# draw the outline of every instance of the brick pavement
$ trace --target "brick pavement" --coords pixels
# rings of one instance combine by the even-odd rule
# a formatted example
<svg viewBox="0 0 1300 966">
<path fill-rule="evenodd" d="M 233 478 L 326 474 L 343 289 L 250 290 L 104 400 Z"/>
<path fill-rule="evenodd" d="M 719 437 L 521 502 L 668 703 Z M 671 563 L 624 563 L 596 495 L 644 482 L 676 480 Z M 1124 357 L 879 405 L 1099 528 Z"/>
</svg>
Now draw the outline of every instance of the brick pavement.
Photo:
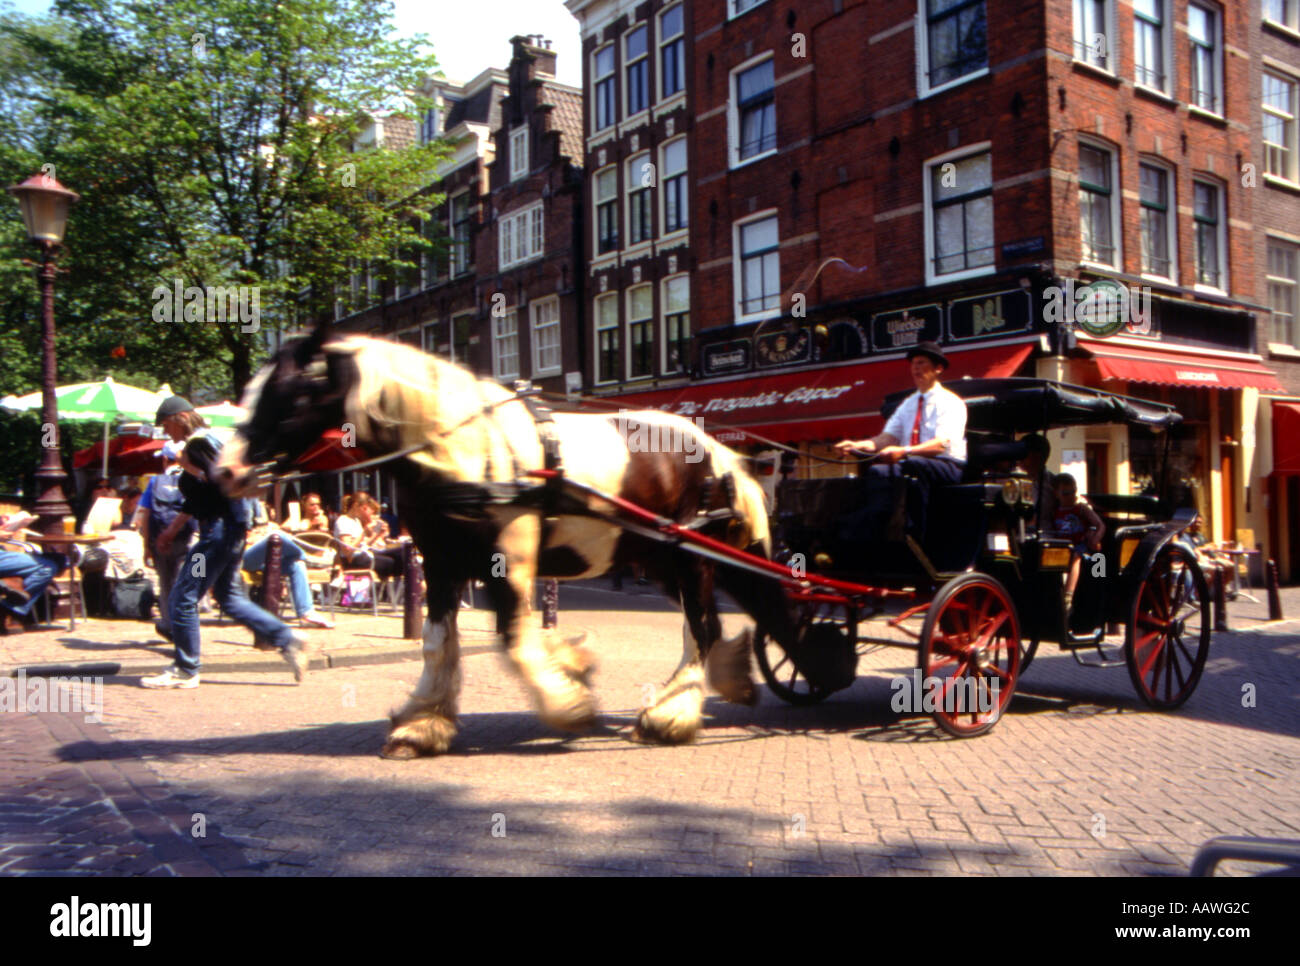
<svg viewBox="0 0 1300 966">
<path fill-rule="evenodd" d="M 758 709 L 733 708 L 710 699 L 708 726 L 692 747 L 634 746 L 626 737 L 645 683 L 662 681 L 674 665 L 679 624 L 670 613 L 565 610 L 561 627 L 590 629 L 603 664 L 596 680 L 603 713 L 600 730 L 575 739 L 551 735 L 526 710 L 526 699 L 497 656 L 478 647 L 466 657 L 462 729 L 450 756 L 401 764 L 377 758 L 387 714 L 419 676 L 418 663 L 339 667 L 292 688 L 285 675 L 236 670 L 207 675 L 198 691 L 158 694 L 117 678 L 105 683 L 105 724 L 71 731 L 49 724 L 44 745 L 30 725 L 53 715 L 14 716 L 26 731 L 2 746 L 6 811 L 26 817 L 17 834 L 85 822 L 74 810 L 134 793 L 144 806 L 96 813 L 108 832 L 91 832 L 105 863 L 137 861 L 116 871 L 259 872 L 271 874 L 644 873 L 774 874 L 787 873 L 1049 875 L 1181 874 L 1201 841 L 1221 833 L 1300 838 L 1300 723 L 1293 700 L 1300 677 L 1300 622 L 1259 627 L 1234 610 L 1233 625 L 1254 629 L 1217 638 L 1202 686 L 1182 711 L 1150 713 L 1135 699 L 1125 670 L 1088 671 L 1063 654 L 1038 657 L 1011 709 L 993 733 L 968 742 L 945 739 L 924 719 L 897 720 L 889 709 L 888 676 L 911 669 L 909 653 L 885 649 L 864 657 L 858 684 L 815 708 L 789 708 L 764 691 Z M 82 828 L 53 842 L 32 838 L 17 860 L 0 851 L 1 873 L 33 861 L 76 872 Z M 134 810 L 159 814 L 168 827 L 147 830 L 184 854 L 158 856 L 159 845 L 118 820 Z M 184 841 L 195 812 L 204 815 L 209 839 Z M 1256 705 L 1243 707 L 1242 685 L 1255 685 Z M 147 853 L 122 851 L 144 841 Z"/>
</svg>

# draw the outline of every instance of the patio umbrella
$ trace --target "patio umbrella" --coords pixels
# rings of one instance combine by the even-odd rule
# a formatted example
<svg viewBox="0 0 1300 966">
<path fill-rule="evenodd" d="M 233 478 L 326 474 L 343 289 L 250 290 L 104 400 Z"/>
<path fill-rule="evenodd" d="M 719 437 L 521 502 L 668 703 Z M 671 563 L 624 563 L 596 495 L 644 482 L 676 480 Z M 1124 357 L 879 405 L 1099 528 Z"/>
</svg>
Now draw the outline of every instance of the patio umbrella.
<svg viewBox="0 0 1300 966">
<path fill-rule="evenodd" d="M 170 387 L 164 386 L 157 392 L 117 383 L 109 376 L 98 382 L 75 384 L 56 388 L 55 393 L 59 419 L 74 421 L 101 421 L 104 427 L 103 460 L 103 473 L 107 476 L 109 426 L 120 418 L 152 422 L 160 403 L 171 394 Z M 42 393 L 38 391 L 17 397 L 11 395 L 0 399 L 0 408 L 16 412 L 38 410 L 42 408 Z"/>
<path fill-rule="evenodd" d="M 224 401 L 218 404 L 196 407 L 196 412 L 207 420 L 210 426 L 217 428 L 231 428 L 248 417 L 248 413 L 244 408 L 228 401 Z"/>
</svg>

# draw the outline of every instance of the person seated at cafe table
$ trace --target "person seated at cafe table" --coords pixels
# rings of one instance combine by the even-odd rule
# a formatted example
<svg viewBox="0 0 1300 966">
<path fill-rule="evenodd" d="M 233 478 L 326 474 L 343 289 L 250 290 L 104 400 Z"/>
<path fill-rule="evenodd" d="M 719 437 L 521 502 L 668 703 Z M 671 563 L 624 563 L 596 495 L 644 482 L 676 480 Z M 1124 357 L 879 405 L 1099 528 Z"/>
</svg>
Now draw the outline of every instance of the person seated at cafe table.
<svg viewBox="0 0 1300 966">
<path fill-rule="evenodd" d="M 31 626 L 34 622 L 32 611 L 35 605 L 55 578 L 68 567 L 68 559 L 61 555 L 16 548 L 26 545 L 7 539 L 8 534 L 0 535 L 0 578 L 21 578 L 23 584 L 22 591 L 0 584 L 0 610 L 13 616 L 26 626 Z M 12 514 L 0 513 L 0 527 L 7 523 Z"/>
</svg>

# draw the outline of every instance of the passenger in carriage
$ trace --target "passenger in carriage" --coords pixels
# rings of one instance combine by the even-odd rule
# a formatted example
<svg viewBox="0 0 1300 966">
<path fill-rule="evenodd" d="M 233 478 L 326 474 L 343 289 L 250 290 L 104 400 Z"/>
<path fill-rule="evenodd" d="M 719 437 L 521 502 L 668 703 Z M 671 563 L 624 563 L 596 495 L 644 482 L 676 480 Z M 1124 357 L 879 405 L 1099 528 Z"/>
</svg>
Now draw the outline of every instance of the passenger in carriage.
<svg viewBox="0 0 1300 966">
<path fill-rule="evenodd" d="M 835 447 L 845 455 L 856 450 L 877 455 L 864 480 L 869 507 L 854 517 L 859 538 L 871 538 L 880 521 L 880 514 L 890 508 L 878 503 L 888 491 L 880 482 L 894 475 L 892 464 L 900 463 L 905 472 L 917 480 L 918 498 L 909 509 L 909 529 L 920 540 L 924 539 L 927 512 L 933 488 L 937 485 L 961 482 L 967 456 L 965 434 L 967 415 L 965 401 L 940 384 L 939 377 L 948 367 L 948 360 L 936 343 L 925 341 L 911 348 L 907 354 L 911 377 L 917 390 L 899 405 L 880 434 L 869 439 L 840 441 Z"/>
<path fill-rule="evenodd" d="M 1100 551 L 1101 541 L 1105 531 L 1104 523 L 1091 507 L 1077 496 L 1077 482 L 1071 474 L 1063 473 L 1055 476 L 1056 494 L 1058 503 L 1054 517 L 1053 528 L 1055 535 L 1065 537 L 1072 541 L 1072 552 L 1064 599 L 1066 615 L 1071 614 L 1074 594 L 1078 584 L 1082 567 L 1081 558 L 1086 554 L 1095 554 Z"/>
</svg>

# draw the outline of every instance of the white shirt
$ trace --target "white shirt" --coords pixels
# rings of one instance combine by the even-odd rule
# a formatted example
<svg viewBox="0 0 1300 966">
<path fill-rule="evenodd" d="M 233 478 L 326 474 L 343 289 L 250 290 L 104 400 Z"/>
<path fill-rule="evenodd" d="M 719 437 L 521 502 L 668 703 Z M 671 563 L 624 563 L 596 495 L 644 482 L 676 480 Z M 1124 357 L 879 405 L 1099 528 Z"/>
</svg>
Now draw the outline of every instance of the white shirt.
<svg viewBox="0 0 1300 966">
<path fill-rule="evenodd" d="M 965 433 L 967 414 L 966 405 L 960 397 L 937 383 L 924 397 L 919 391 L 908 396 L 889 419 L 884 431 L 899 441 L 900 445 L 910 446 L 917 404 L 924 399 L 919 442 L 924 443 L 940 437 L 948 441 L 941 455 L 965 463 L 967 456 Z"/>
</svg>

